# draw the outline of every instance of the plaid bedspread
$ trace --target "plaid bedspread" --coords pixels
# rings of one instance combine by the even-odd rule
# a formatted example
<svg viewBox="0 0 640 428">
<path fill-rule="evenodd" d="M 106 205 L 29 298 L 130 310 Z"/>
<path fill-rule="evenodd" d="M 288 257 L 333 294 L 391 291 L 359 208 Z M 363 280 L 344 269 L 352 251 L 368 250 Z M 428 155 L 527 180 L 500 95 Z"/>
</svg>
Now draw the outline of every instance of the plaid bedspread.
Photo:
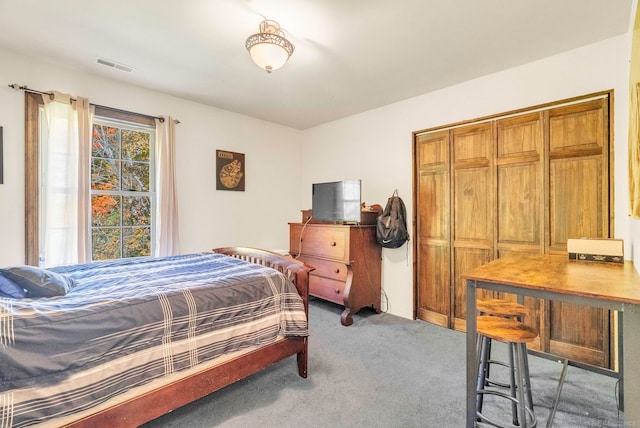
<svg viewBox="0 0 640 428">
<path fill-rule="evenodd" d="M 272 343 L 282 336 L 306 336 L 308 332 L 303 303 L 293 284 L 276 270 L 218 254 L 203 253 L 154 259 L 148 258 L 100 262 L 51 269 L 75 278 L 79 285 L 63 297 L 35 299 L 0 299 L 0 426 L 24 426 L 89 408 L 134 387 L 244 348 Z"/>
</svg>

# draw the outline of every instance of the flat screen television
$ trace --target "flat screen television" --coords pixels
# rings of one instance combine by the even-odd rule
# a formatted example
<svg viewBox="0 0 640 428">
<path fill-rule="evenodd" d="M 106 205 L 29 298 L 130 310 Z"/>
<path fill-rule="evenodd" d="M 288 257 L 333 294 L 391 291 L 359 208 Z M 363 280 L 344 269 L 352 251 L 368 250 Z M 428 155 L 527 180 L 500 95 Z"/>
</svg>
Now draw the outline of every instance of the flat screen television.
<svg viewBox="0 0 640 428">
<path fill-rule="evenodd" d="M 348 180 L 341 181 L 312 184 L 312 216 L 314 220 L 338 223 L 360 223 L 361 219 L 361 180 Z"/>
</svg>

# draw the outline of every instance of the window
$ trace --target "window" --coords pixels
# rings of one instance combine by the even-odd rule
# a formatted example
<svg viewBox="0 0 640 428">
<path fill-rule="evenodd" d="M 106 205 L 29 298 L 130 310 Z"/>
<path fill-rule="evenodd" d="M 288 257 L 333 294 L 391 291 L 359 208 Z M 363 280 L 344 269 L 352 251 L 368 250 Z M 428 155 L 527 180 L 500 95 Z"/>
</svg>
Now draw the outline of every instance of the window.
<svg viewBox="0 0 640 428">
<path fill-rule="evenodd" d="M 96 116 L 93 122 L 91 148 L 91 252 L 93 260 L 148 256 L 152 254 L 152 230 L 155 195 L 153 185 L 153 143 L 156 129 Z"/>
<path fill-rule="evenodd" d="M 96 106 L 92 122 L 90 162 L 90 211 L 88 220 L 91 259 L 98 260 L 152 255 L 154 246 L 155 206 L 156 202 L 154 153 L 155 141 L 155 119 L 147 116 Z M 40 201 L 41 171 L 45 164 L 41 161 L 41 146 L 44 142 L 45 114 L 41 95 L 26 93 L 26 142 L 25 151 L 26 175 L 25 179 L 26 239 L 25 245 L 26 263 L 32 265 L 46 265 L 42 258 L 43 215 L 41 211 L 47 209 Z"/>
</svg>

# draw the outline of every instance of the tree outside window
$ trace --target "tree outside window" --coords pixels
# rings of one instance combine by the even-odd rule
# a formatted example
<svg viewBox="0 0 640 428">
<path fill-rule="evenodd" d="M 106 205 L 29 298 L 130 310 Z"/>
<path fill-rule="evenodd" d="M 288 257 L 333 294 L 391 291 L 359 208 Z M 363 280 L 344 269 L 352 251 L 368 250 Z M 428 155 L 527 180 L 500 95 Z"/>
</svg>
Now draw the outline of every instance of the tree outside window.
<svg viewBox="0 0 640 428">
<path fill-rule="evenodd" d="M 154 130 L 101 119 L 94 122 L 92 133 L 91 171 L 91 216 L 92 260 L 99 260 L 132 257 L 147 256 L 152 255 L 152 214 L 153 210 L 152 165 Z"/>
</svg>

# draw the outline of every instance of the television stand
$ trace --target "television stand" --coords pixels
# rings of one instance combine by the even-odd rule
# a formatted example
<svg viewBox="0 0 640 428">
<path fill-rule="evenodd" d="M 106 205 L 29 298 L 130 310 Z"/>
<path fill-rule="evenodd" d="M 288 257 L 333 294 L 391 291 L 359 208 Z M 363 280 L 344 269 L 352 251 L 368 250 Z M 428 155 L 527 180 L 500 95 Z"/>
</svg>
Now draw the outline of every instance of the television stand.
<svg viewBox="0 0 640 428">
<path fill-rule="evenodd" d="M 353 315 L 363 308 L 371 306 L 378 314 L 381 310 L 381 248 L 376 240 L 376 226 L 360 224 L 354 225 L 315 223 L 311 222 L 303 223 L 290 223 L 290 254 L 299 260 L 315 268 L 309 275 L 309 294 L 316 297 L 344 306 L 341 318 L 342 325 L 347 326 L 353 324 Z"/>
</svg>

